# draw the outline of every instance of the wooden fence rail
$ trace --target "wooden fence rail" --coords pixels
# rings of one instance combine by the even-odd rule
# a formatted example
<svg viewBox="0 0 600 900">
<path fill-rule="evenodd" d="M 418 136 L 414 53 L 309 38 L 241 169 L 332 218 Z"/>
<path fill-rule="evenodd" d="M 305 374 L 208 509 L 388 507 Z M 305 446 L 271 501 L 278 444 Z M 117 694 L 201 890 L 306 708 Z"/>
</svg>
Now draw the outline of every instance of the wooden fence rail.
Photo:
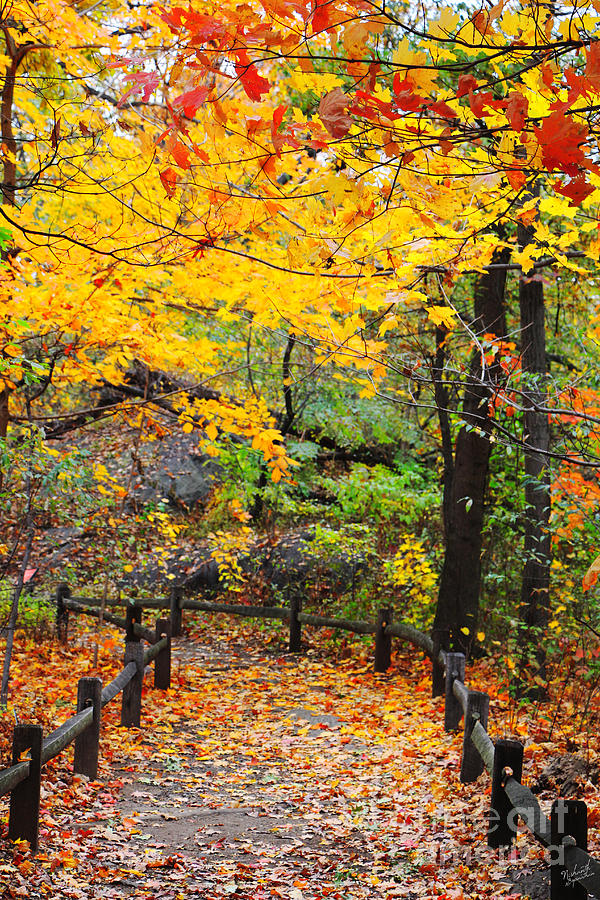
<svg viewBox="0 0 600 900">
<path fill-rule="evenodd" d="M 78 680 L 77 711 L 43 740 L 41 725 L 17 724 L 14 729 L 12 755 L 14 764 L 0 773 L 0 796 L 10 793 L 9 820 L 9 838 L 27 840 L 34 852 L 38 846 L 41 767 L 74 742 L 74 772 L 86 775 L 93 780 L 97 778 L 99 748 L 101 709 L 122 693 L 121 725 L 139 727 L 144 669 L 154 660 L 154 686 L 166 690 L 170 685 L 170 672 L 171 632 L 169 619 L 158 619 L 154 631 L 140 627 L 134 640 L 128 640 L 132 633 L 126 618 L 116 622 L 126 628 L 125 665 L 119 674 L 102 689 L 101 679 L 85 677 Z M 57 606 L 57 619 L 62 627 L 66 627 L 64 609 L 59 602 Z M 153 644 L 145 650 L 139 642 L 140 636 Z M 71 610 L 88 614 L 90 609 L 79 609 L 76 603 Z M 21 759 L 27 753 L 29 759 Z"/>
<path fill-rule="evenodd" d="M 399 637 L 424 651 L 432 660 L 432 695 L 445 697 L 444 726 L 447 732 L 458 730 L 463 720 L 463 741 L 460 778 L 463 783 L 474 782 L 486 769 L 491 777 L 491 804 L 488 828 L 488 847 L 510 847 L 516 836 L 518 819 L 524 823 L 539 842 L 550 850 L 551 878 L 551 900 L 581 900 L 591 892 L 600 895 L 600 863 L 587 853 L 587 812 L 585 802 L 559 799 L 554 802 L 548 819 L 535 796 L 522 782 L 523 745 L 516 741 L 499 740 L 494 743 L 487 733 L 489 698 L 485 692 L 471 690 L 465 682 L 465 655 L 443 649 L 447 639 L 440 632 L 432 638 L 410 625 L 392 622 L 392 609 L 380 609 L 376 622 L 315 615 L 303 612 L 299 595 L 291 596 L 289 607 L 265 607 L 191 600 L 174 590 L 166 600 L 143 601 L 143 605 L 153 609 L 170 609 L 171 619 L 159 619 L 153 632 L 141 624 L 142 606 L 119 600 L 107 602 L 105 606 L 126 606 L 125 618 L 91 607 L 92 598 L 72 597 L 66 584 L 57 588 L 57 632 L 63 640 L 67 637 L 69 612 L 100 617 L 127 630 L 125 668 L 101 691 L 95 679 L 83 679 L 78 694 L 78 712 L 42 742 L 38 726 L 16 726 L 13 753 L 14 765 L 0 773 L 0 795 L 11 792 L 10 837 L 26 836 L 27 829 L 16 812 L 13 818 L 13 798 L 27 796 L 18 793 L 32 778 L 38 782 L 28 801 L 31 811 L 28 822 L 35 816 L 36 791 L 39 808 L 39 771 L 42 765 L 75 740 L 77 765 L 86 758 L 93 769 L 97 740 L 77 749 L 77 741 L 99 729 L 99 709 L 123 692 L 121 724 L 138 726 L 144 666 L 155 658 L 155 686 L 169 686 L 171 634 L 180 634 L 183 609 L 240 616 L 278 619 L 289 622 L 289 651 L 300 652 L 303 625 L 375 635 L 375 671 L 385 672 L 391 663 L 391 637 Z M 18 762 L 23 749 L 30 750 L 31 760 Z M 154 643 L 144 652 L 139 639 Z M 37 847 L 37 824 L 33 837 Z"/>
</svg>

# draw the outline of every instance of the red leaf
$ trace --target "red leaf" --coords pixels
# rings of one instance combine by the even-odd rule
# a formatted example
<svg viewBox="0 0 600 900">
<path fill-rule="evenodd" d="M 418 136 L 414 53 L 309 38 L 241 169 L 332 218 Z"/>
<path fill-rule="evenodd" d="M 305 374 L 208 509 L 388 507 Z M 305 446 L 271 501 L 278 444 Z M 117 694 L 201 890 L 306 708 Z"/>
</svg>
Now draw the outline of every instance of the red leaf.
<svg viewBox="0 0 600 900">
<path fill-rule="evenodd" d="M 579 75 L 571 68 L 567 68 L 565 71 L 565 79 L 569 88 L 569 105 L 575 101 L 581 94 L 586 94 L 590 88 L 589 80 L 583 76 Z"/>
<path fill-rule="evenodd" d="M 172 198 L 176 191 L 178 176 L 177 172 L 173 168 L 169 167 L 160 173 L 160 179 L 168 198 Z"/>
<path fill-rule="evenodd" d="M 497 101 L 495 101 L 491 91 L 485 91 L 474 93 L 471 89 L 469 92 L 469 104 L 472 111 L 476 117 L 481 118 L 485 116 L 484 109 L 485 105 L 494 108 L 497 106 Z"/>
<path fill-rule="evenodd" d="M 315 0 L 315 7 L 310 20 L 313 34 L 328 30 L 332 24 L 332 12 L 336 8 L 332 0 Z"/>
<path fill-rule="evenodd" d="M 562 112 L 557 110 L 543 120 L 541 127 L 534 126 L 534 133 L 542 149 L 542 163 L 549 171 L 558 170 L 573 176 L 577 175 L 579 167 L 585 162 L 585 156 L 580 146 L 585 140 L 587 136 L 587 128 L 574 122 Z"/>
<path fill-rule="evenodd" d="M 282 148 L 285 142 L 285 137 L 279 133 L 279 129 L 282 123 L 286 111 L 288 107 L 284 104 L 282 104 L 274 111 L 273 118 L 271 125 L 271 133 L 273 145 L 279 157 Z"/>
<path fill-rule="evenodd" d="M 411 89 L 394 95 L 395 103 L 398 109 L 400 109 L 406 112 L 414 112 L 419 111 L 422 107 L 424 102 L 424 98 L 418 95 L 413 94 Z"/>
<path fill-rule="evenodd" d="M 569 181 L 565 186 L 558 182 L 553 185 L 556 191 L 570 200 L 570 205 L 579 206 L 587 196 L 594 192 L 594 188 L 590 184 L 586 182 L 584 174 L 580 174 Z"/>
<path fill-rule="evenodd" d="M 546 64 L 541 67 L 542 81 L 546 87 L 551 87 L 553 83 L 554 77 L 554 73 L 550 65 Z"/>
<path fill-rule="evenodd" d="M 586 78 L 595 90 L 600 90 L 600 42 L 596 41 L 591 43 L 587 51 L 587 55 L 585 73 Z"/>
<path fill-rule="evenodd" d="M 267 93 L 270 89 L 270 84 L 268 80 L 259 74 L 255 64 L 249 61 L 246 51 L 240 51 L 238 54 L 238 62 L 235 66 L 236 72 L 241 81 L 245 91 L 249 98 L 254 101 L 260 101 L 263 94 Z"/>
<path fill-rule="evenodd" d="M 508 96 L 506 106 L 506 114 L 513 130 L 517 131 L 521 131 L 525 124 L 527 118 L 529 103 L 527 98 L 517 91 L 512 91 Z"/>
<path fill-rule="evenodd" d="M 151 95 L 158 86 L 160 82 L 160 76 L 156 73 L 148 73 L 141 72 L 137 73 L 130 73 L 125 76 L 125 81 L 133 82 L 133 87 L 126 93 L 119 103 L 120 107 L 125 99 L 133 91 L 137 92 L 142 91 L 142 101 L 147 102 Z"/>
<path fill-rule="evenodd" d="M 460 98 L 477 89 L 478 83 L 475 77 L 470 74 L 462 74 L 458 80 L 458 86 L 456 96 Z"/>
<path fill-rule="evenodd" d="M 210 92 L 210 87 L 202 86 L 185 92 L 176 98 L 173 105 L 177 108 L 182 110 L 184 115 L 189 118 L 193 117 L 199 108 L 203 106 Z"/>
<path fill-rule="evenodd" d="M 456 119 L 456 112 L 447 104 L 443 101 L 436 101 L 432 103 L 426 103 L 428 109 L 440 116 L 445 118 Z"/>
<path fill-rule="evenodd" d="M 412 83 L 407 79 L 401 80 L 398 72 L 393 78 L 393 93 L 395 104 L 398 108 L 408 112 L 420 111 L 426 99 L 414 93 Z"/>
<path fill-rule="evenodd" d="M 208 41 L 224 35 L 226 28 L 223 22 L 210 15 L 195 12 L 190 8 L 175 7 L 168 10 L 161 9 L 161 17 L 169 26 L 174 33 L 184 26 L 190 33 L 190 44 L 202 44 Z"/>
</svg>

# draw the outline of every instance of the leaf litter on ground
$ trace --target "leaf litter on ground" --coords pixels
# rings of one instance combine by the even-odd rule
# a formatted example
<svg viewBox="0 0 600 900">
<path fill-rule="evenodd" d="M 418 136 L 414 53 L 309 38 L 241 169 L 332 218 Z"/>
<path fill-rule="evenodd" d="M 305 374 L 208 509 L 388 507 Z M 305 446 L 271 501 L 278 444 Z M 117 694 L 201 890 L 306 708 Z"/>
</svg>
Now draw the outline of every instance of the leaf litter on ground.
<svg viewBox="0 0 600 900">
<path fill-rule="evenodd" d="M 413 649 L 399 652 L 388 674 L 375 676 L 363 643 L 356 641 L 351 659 L 337 660 L 316 642 L 302 655 L 287 654 L 280 634 L 243 621 L 192 623 L 188 636 L 174 642 L 172 687 L 166 692 L 154 690 L 146 675 L 141 729 L 120 728 L 118 699 L 103 710 L 99 777 L 95 783 L 72 773 L 72 750 L 67 750 L 44 768 L 39 852 L 33 857 L 25 843 L 6 840 L 8 797 L 0 798 L 3 831 L 0 847 L 1 898 L 146 898 L 220 900 L 227 897 L 308 900 L 356 898 L 425 900 L 515 896 L 509 874 L 538 869 L 544 851 L 523 830 L 511 855 L 486 849 L 486 814 L 489 801 L 489 778 L 485 773 L 474 785 L 459 784 L 461 736 L 443 732 L 443 700 L 431 698 L 430 667 Z M 18 702 L 2 719 L 0 765 L 9 765 L 10 719 L 42 721 L 46 733 L 66 718 L 74 706 L 77 678 L 89 673 L 95 629 L 78 620 L 67 648 L 51 640 L 35 645 L 24 637 L 15 658 L 13 689 Z M 108 627 L 99 673 L 106 683 L 122 666 L 113 648 L 120 634 Z M 506 737 L 506 699 L 501 688 L 493 685 L 491 732 Z M 526 755 L 535 772 L 548 748 L 533 743 Z M 491 673 L 482 663 L 471 674 L 490 690 Z M 597 808 L 595 790 L 585 797 L 594 812 Z M 589 849 L 597 844 L 592 830 Z"/>
</svg>

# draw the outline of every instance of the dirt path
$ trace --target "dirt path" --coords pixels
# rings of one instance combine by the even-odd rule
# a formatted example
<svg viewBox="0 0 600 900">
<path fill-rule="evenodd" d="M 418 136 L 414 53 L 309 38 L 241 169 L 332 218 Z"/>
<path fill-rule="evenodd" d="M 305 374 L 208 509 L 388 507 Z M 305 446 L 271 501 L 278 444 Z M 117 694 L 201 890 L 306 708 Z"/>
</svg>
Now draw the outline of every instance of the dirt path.
<svg viewBox="0 0 600 900">
<path fill-rule="evenodd" d="M 55 820 L 47 810 L 42 816 L 42 873 L 36 887 L 8 887 L 3 897 L 56 898 L 141 898 L 161 900 L 214 900 L 218 898 L 307 900 L 365 898 L 369 900 L 502 897 L 510 893 L 509 863 L 496 860 L 485 844 L 487 784 L 463 786 L 458 782 L 460 737 L 443 734 L 441 701 L 431 701 L 428 667 L 415 665 L 414 654 L 399 659 L 388 676 L 373 676 L 370 664 L 336 663 L 313 652 L 297 656 L 266 649 L 241 629 L 226 644 L 178 640 L 174 647 L 173 686 L 168 693 L 153 691 L 146 677 L 142 730 L 113 729 L 119 709 L 107 706 L 110 734 L 102 738 L 102 787 L 74 783 L 74 805 L 83 798 L 75 821 Z M 522 840 L 522 853 L 536 865 L 536 850 Z"/>
</svg>

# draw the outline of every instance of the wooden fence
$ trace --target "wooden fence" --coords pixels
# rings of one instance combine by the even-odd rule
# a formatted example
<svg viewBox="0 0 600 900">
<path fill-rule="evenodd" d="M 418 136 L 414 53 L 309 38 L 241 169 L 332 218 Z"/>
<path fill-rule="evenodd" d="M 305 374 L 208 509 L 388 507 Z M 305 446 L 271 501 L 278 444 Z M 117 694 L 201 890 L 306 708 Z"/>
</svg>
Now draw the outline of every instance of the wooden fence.
<svg viewBox="0 0 600 900">
<path fill-rule="evenodd" d="M 12 840 L 22 839 L 28 841 L 32 850 L 36 851 L 38 847 L 41 767 L 74 742 L 74 772 L 96 779 L 98 769 L 101 710 L 122 693 L 121 724 L 127 727 L 140 727 L 143 680 L 146 666 L 154 660 L 154 687 L 163 690 L 170 688 L 171 666 L 171 628 L 169 619 L 158 618 L 154 631 L 141 627 L 130 614 L 116 623 L 127 627 L 123 670 L 104 688 L 100 678 L 84 677 L 78 680 L 77 712 L 44 739 L 41 725 L 16 724 L 13 731 L 12 766 L 0 772 L 0 796 L 10 793 L 8 837 Z M 64 587 L 57 592 L 57 614 L 61 611 L 60 597 L 64 597 Z M 63 620 L 57 616 L 57 621 L 66 637 Z M 144 650 L 141 638 L 152 644 Z"/>
<path fill-rule="evenodd" d="M 171 637 L 181 634 L 183 609 L 250 617 L 281 619 L 289 624 L 289 652 L 301 652 L 303 625 L 375 635 L 374 662 L 376 672 L 385 672 L 391 664 L 391 641 L 395 636 L 423 650 L 432 659 L 432 695 L 445 697 L 444 726 L 447 732 L 457 731 L 463 721 L 463 737 L 460 779 L 464 784 L 475 781 L 486 769 L 491 777 L 491 797 L 487 839 L 489 848 L 510 847 L 515 838 L 519 819 L 549 852 L 551 879 L 551 900 L 583 900 L 590 892 L 600 896 L 600 863 L 587 853 L 587 808 L 583 800 L 555 799 L 548 819 L 534 794 L 522 783 L 523 743 L 507 740 L 492 741 L 488 734 L 489 695 L 469 688 L 465 681 L 465 654 L 443 650 L 439 634 L 435 640 L 410 625 L 392 622 L 392 609 L 380 609 L 376 621 L 351 620 L 303 613 L 299 596 L 293 596 L 288 607 L 268 607 L 206 602 L 188 599 L 175 589 L 167 600 L 143 601 L 146 608 L 170 609 L 170 619 L 158 619 L 154 632 L 142 626 L 142 606 L 125 600 L 109 600 L 106 607 L 126 606 L 125 618 L 100 608 L 92 598 L 71 597 L 69 587 L 60 585 L 56 595 L 57 629 L 60 639 L 67 639 L 69 612 L 101 618 L 126 629 L 125 668 L 103 691 L 98 679 L 81 679 L 78 692 L 78 712 L 43 742 L 39 726 L 22 725 L 15 728 L 12 768 L 0 772 L 0 795 L 11 791 L 9 837 L 24 837 L 37 848 L 37 819 L 39 812 L 40 766 L 75 740 L 75 770 L 96 777 L 100 709 L 123 690 L 122 724 L 139 726 L 143 672 L 148 662 L 155 658 L 155 687 L 169 687 Z M 140 637 L 154 643 L 145 653 L 141 648 Z M 22 751 L 30 749 L 31 760 L 18 762 Z"/>
</svg>

